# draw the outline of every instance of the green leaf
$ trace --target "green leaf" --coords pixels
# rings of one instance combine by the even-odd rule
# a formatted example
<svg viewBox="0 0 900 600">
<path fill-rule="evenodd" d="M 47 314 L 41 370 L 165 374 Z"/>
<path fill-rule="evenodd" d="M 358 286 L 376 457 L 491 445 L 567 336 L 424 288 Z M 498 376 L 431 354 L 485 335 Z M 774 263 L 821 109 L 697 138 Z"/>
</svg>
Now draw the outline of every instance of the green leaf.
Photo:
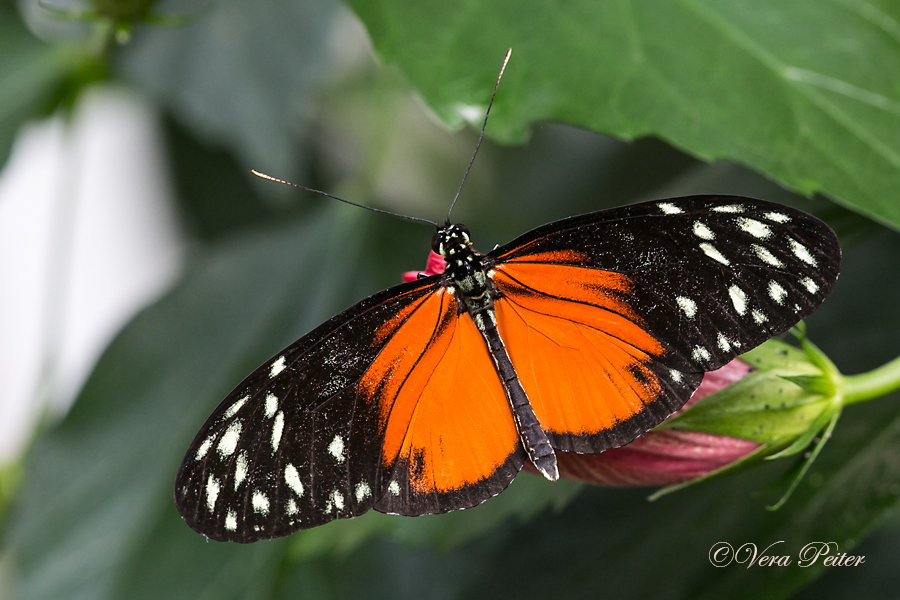
<svg viewBox="0 0 900 600">
<path fill-rule="evenodd" d="M 399 65 L 445 123 L 456 125 L 485 105 L 506 47 L 514 48 L 488 132 L 504 141 L 523 140 L 534 121 L 564 121 L 627 139 L 654 134 L 693 154 L 708 160 L 724 158 L 746 164 L 804 194 L 825 193 L 848 207 L 900 229 L 900 204 L 896 200 L 900 160 L 900 4 L 889 2 L 795 0 L 700 0 L 613 2 L 578 0 L 567 2 L 447 2 L 440 0 L 348 0 L 367 27 L 377 50 L 386 62 Z"/>
<path fill-rule="evenodd" d="M 5 164 L 15 137 L 21 126 L 28 121 L 43 116 L 49 110 L 55 108 L 52 104 L 54 93 L 74 66 L 82 60 L 82 55 L 75 49 L 63 46 L 49 46 L 36 39 L 25 27 L 12 2 L 0 2 L 0 166 Z"/>
<path fill-rule="evenodd" d="M 118 65 L 120 77 L 138 86 L 172 112 L 181 123 L 208 141 L 227 146 L 241 159 L 246 169 L 256 168 L 289 178 L 298 172 L 297 162 L 301 155 L 296 141 L 306 133 L 307 119 L 314 111 L 314 99 L 324 72 L 327 47 L 325 43 L 339 5 L 330 0 L 295 2 L 288 0 L 268 0 L 254 3 L 252 9 L 238 0 L 210 2 L 188 25 L 176 28 L 144 27 L 138 29 L 131 44 L 123 49 Z"/>
<path fill-rule="evenodd" d="M 787 447 L 780 451 L 765 458 L 773 460 L 782 458 L 794 455 L 806 449 L 813 441 L 827 426 L 832 429 L 837 419 L 837 415 L 841 412 L 840 407 L 830 406 L 823 409 L 815 418 L 806 430 Z"/>
</svg>

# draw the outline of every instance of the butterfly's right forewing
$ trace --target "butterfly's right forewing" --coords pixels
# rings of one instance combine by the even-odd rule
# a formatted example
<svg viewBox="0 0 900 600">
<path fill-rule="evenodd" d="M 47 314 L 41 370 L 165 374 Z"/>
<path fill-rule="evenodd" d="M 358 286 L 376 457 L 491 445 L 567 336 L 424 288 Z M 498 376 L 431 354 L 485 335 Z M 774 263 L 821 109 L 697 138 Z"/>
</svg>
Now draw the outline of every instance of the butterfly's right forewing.
<svg viewBox="0 0 900 600">
<path fill-rule="evenodd" d="M 798 210 L 760 200 L 725 196 L 696 196 L 643 203 L 567 219 L 542 226 L 491 252 L 487 258 L 499 296 L 496 302 L 500 332 L 508 342 L 511 357 L 538 416 L 556 449 L 592 453 L 621 445 L 661 422 L 686 402 L 706 371 L 713 370 L 791 326 L 814 311 L 834 287 L 840 264 L 840 248 L 834 232 L 819 220 Z"/>
</svg>

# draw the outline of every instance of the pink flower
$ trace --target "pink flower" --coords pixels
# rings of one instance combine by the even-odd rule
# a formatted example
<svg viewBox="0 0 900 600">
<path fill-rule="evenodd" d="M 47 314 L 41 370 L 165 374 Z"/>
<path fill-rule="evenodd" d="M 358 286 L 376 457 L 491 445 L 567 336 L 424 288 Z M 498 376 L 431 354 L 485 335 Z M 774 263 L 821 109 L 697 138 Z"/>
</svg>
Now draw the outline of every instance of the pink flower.
<svg viewBox="0 0 900 600">
<path fill-rule="evenodd" d="M 402 278 L 404 282 L 415 281 L 421 273 L 427 276 L 441 274 L 445 271 L 446 264 L 443 258 L 438 254 L 430 250 L 426 265 L 426 269 L 423 271 L 410 271 L 403 273 Z"/>
</svg>

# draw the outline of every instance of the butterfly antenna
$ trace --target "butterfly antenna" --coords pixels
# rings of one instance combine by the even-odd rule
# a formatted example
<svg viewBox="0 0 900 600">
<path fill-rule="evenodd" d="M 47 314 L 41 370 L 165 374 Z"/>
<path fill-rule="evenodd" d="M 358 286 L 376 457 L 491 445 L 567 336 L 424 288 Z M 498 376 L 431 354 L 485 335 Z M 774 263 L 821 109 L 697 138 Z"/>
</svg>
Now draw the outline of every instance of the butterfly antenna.
<svg viewBox="0 0 900 600">
<path fill-rule="evenodd" d="M 456 194 L 452 202 L 447 216 L 446 225 L 450 225 L 450 214 L 457 200 L 474 161 L 483 139 L 489 114 L 499 86 L 500 81 L 513 49 L 509 48 L 502 63 L 485 116 L 479 138 L 474 151 Z"/>
<path fill-rule="evenodd" d="M 360 204 L 346 200 L 322 191 L 310 188 L 264 174 L 255 170 L 250 170 L 253 174 L 261 178 L 291 186 L 328 197 L 350 205 L 369 210 L 375 212 L 389 215 L 412 221 L 428 223 L 438 229 L 440 228 L 437 223 L 426 219 L 404 215 Z"/>
</svg>

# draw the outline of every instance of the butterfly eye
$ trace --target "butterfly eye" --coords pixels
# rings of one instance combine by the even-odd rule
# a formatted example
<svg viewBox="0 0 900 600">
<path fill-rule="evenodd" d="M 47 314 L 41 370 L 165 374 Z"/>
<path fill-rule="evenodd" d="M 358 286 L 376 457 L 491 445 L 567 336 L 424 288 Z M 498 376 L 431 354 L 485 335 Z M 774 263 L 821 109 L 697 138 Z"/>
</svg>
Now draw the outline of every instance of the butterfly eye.
<svg viewBox="0 0 900 600">
<path fill-rule="evenodd" d="M 442 236 L 442 231 L 437 231 L 432 238 L 431 243 L 431 247 L 434 253 L 440 254 L 440 247 Z"/>
</svg>

